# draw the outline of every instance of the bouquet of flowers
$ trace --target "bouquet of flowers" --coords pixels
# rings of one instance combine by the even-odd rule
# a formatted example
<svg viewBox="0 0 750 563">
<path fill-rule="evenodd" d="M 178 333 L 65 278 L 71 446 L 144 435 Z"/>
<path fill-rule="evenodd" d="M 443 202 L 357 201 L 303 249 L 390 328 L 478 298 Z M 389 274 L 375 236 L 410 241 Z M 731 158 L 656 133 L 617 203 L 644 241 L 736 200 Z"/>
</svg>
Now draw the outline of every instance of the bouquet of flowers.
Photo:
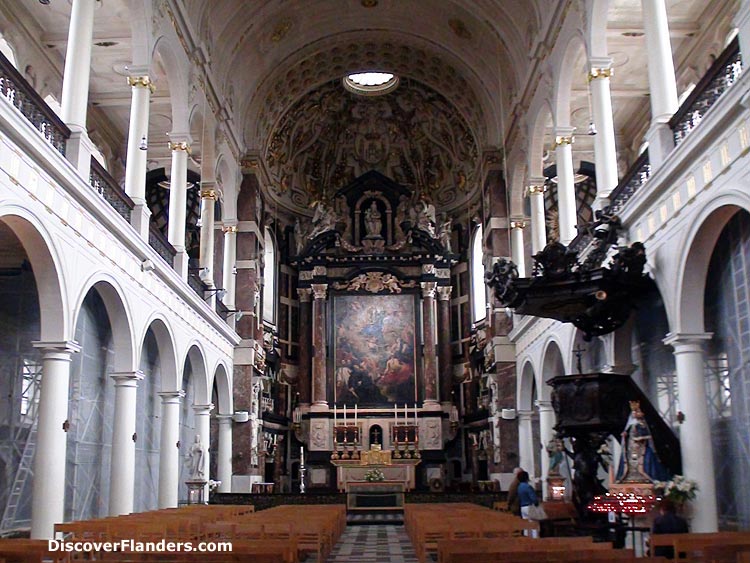
<svg viewBox="0 0 750 563">
<path fill-rule="evenodd" d="M 660 481 L 654 481 L 654 490 L 661 496 L 672 501 L 677 504 L 682 504 L 695 498 L 698 487 L 696 482 L 681 475 L 674 475 L 672 480 L 664 482 Z"/>
<path fill-rule="evenodd" d="M 208 483 L 208 487 L 210 492 L 215 492 L 221 484 L 221 481 L 213 480 L 209 480 Z"/>
<path fill-rule="evenodd" d="M 385 480 L 385 476 L 381 470 L 377 468 L 374 468 L 367 471 L 364 476 L 364 479 L 369 482 L 379 482 Z"/>
</svg>

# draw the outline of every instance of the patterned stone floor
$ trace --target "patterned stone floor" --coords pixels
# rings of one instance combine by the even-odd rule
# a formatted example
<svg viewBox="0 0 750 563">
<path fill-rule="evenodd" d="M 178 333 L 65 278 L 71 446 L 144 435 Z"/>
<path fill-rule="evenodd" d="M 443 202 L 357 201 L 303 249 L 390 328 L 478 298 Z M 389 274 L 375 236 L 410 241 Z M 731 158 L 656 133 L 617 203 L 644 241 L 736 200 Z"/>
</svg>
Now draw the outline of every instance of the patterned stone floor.
<svg viewBox="0 0 750 563">
<path fill-rule="evenodd" d="M 328 563 L 417 563 L 417 557 L 410 541 L 402 525 L 361 525 L 347 527 L 328 559 Z"/>
</svg>

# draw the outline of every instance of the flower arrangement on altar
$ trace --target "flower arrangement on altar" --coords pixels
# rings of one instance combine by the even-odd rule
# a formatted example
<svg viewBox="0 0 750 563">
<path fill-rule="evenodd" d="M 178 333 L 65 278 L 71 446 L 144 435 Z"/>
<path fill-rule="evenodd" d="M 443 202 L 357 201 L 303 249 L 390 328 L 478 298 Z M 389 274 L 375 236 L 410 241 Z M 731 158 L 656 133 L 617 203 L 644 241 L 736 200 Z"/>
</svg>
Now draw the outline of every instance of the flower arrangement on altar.
<svg viewBox="0 0 750 563">
<path fill-rule="evenodd" d="M 698 487 L 696 482 L 681 475 L 674 475 L 670 481 L 656 481 L 653 483 L 655 491 L 663 498 L 668 499 L 677 504 L 683 504 L 688 501 L 695 499 Z"/>
<path fill-rule="evenodd" d="M 365 481 L 370 482 L 379 482 L 385 480 L 385 475 L 379 468 L 374 468 L 367 471 L 364 475 Z"/>
<path fill-rule="evenodd" d="M 221 481 L 213 480 L 209 480 L 208 483 L 208 487 L 210 492 L 215 492 L 221 484 L 222 483 Z"/>
</svg>

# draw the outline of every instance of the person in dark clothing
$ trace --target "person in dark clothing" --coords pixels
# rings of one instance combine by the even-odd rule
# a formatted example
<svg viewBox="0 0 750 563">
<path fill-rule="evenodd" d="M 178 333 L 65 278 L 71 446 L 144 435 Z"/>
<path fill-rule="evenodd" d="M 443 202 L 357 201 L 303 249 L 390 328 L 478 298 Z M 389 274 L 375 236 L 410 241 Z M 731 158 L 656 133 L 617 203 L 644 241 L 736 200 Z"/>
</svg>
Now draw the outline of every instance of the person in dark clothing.
<svg viewBox="0 0 750 563">
<path fill-rule="evenodd" d="M 514 474 L 514 478 L 510 485 L 508 490 L 507 501 L 508 510 L 513 514 L 520 517 L 521 516 L 520 503 L 518 497 L 518 487 L 520 483 L 518 479 L 519 474 L 524 471 L 521 467 L 516 467 L 513 472 Z"/>
<path fill-rule="evenodd" d="M 655 519 L 652 526 L 651 534 L 677 534 L 689 532 L 687 521 L 675 513 L 675 504 L 668 499 L 663 499 L 660 504 L 659 509 L 660 514 Z M 666 557 L 670 559 L 674 559 L 674 551 L 672 546 L 658 546 L 653 549 L 653 555 L 659 557 Z"/>
</svg>

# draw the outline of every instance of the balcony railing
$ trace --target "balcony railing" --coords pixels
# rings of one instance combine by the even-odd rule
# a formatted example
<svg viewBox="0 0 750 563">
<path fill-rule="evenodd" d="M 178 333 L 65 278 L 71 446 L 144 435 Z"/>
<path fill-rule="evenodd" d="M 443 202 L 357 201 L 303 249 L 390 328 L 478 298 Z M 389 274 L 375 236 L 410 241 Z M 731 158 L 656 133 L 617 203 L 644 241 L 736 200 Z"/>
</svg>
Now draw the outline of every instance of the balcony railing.
<svg viewBox="0 0 750 563">
<path fill-rule="evenodd" d="M 649 178 L 651 174 L 651 167 L 649 161 L 648 150 L 645 150 L 628 170 L 610 195 L 610 208 L 612 212 L 616 214 L 620 212 L 628 201 L 641 187 Z"/>
<path fill-rule="evenodd" d="M 66 142 L 71 133 L 69 129 L 24 78 L 5 56 L 0 53 L 0 95 L 20 111 L 33 126 L 40 131 L 49 143 L 64 156 Z"/>
<path fill-rule="evenodd" d="M 673 132 L 675 146 L 679 145 L 684 139 L 700 122 L 708 111 L 728 88 L 737 81 L 742 72 L 741 56 L 738 38 L 735 38 L 719 56 L 670 120 L 669 124 Z"/>
<path fill-rule="evenodd" d="M 134 203 L 107 171 L 96 159 L 92 157 L 90 171 L 90 184 L 126 221 L 130 222 L 131 218 L 131 212 L 134 207 Z"/>
<path fill-rule="evenodd" d="M 155 225 L 151 224 L 149 230 L 149 245 L 168 263 L 170 267 L 174 267 L 174 256 L 176 255 L 176 251 L 172 245 L 168 241 Z"/>
</svg>

